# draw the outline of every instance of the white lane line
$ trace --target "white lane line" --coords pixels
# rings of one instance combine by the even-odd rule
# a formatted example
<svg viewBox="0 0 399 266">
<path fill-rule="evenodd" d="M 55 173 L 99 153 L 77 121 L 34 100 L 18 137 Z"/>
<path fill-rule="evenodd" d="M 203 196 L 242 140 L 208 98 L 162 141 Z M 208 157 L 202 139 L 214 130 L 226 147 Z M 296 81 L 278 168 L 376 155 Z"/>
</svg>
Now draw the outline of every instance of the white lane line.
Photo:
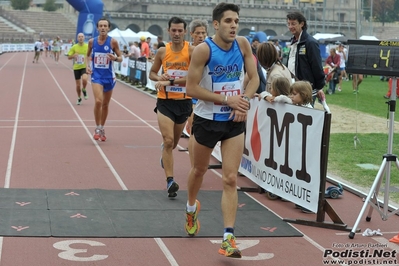
<svg viewBox="0 0 399 266">
<path fill-rule="evenodd" d="M 78 120 L 40 120 L 29 120 L 19 119 L 20 122 L 62 122 L 60 123 L 69 122 L 78 122 Z M 141 120 L 108 120 L 107 118 L 107 122 L 113 123 L 120 122 L 124 122 L 124 123 L 128 122 L 135 123 L 140 122 L 141 124 Z M 15 120 L 16 119 L 2 120 L 0 118 L 0 122 L 14 122 Z M 147 120 L 147 122 L 157 123 L 157 120 Z M 82 120 L 85 121 L 94 121 L 92 120 Z"/>
<path fill-rule="evenodd" d="M 139 120 L 146 125 L 151 128 L 158 133 L 161 134 L 161 133 L 158 129 L 158 123 L 157 126 L 154 126 L 149 123 L 143 119 L 126 107 L 116 100 L 115 99 L 111 99 L 121 107 L 126 110 L 126 111 L 134 116 Z"/>
<path fill-rule="evenodd" d="M 172 266 L 178 266 L 178 264 L 177 262 L 170 251 L 167 247 L 165 243 L 163 242 L 161 238 L 154 238 L 155 241 L 161 250 L 164 254 L 166 258 Z M 126 107 L 114 99 L 113 98 L 111 99 L 121 107 L 141 121 L 146 125 L 151 128 L 159 134 L 161 135 L 161 133 L 158 129 L 158 128 L 153 126 L 143 119 Z M 184 148 L 178 144 L 177 147 L 181 149 Z"/>
<path fill-rule="evenodd" d="M 43 62 L 54 81 L 62 94 L 68 103 L 78 119 L 80 123 L 85 130 L 90 139 L 93 143 L 97 149 L 103 159 L 107 165 L 117 181 L 123 190 L 128 190 L 126 186 L 114 167 L 113 166 L 103 151 L 98 143 L 92 138 L 92 134 L 87 127 L 82 119 L 77 112 L 73 105 L 69 100 L 62 88 L 50 70 L 44 60 Z"/>
<path fill-rule="evenodd" d="M 81 126 L 50 126 L 46 125 L 48 126 L 17 126 L 20 128 L 81 128 Z M 142 128 L 146 129 L 149 127 L 147 126 L 112 126 L 107 125 L 107 128 Z M 0 126 L 0 128 L 13 128 L 13 126 Z"/>
<path fill-rule="evenodd" d="M 178 266 L 177 262 L 170 251 L 162 240 L 161 238 L 154 238 L 155 241 L 161 250 L 164 254 L 166 258 L 172 266 Z M 159 130 L 157 129 L 158 125 L 157 126 L 153 126 L 143 119 L 137 115 L 129 109 L 113 98 L 111 98 L 111 100 L 118 104 L 121 107 L 134 116 L 146 125 L 151 128 L 159 134 L 161 134 Z M 77 114 L 75 109 L 57 83 L 57 84 L 64 95 L 64 96 L 71 106 L 75 113 L 90 136 L 92 140 L 91 135 L 90 133 L 78 114 Z M 109 162 L 110 169 L 114 169 L 111 164 L 105 156 L 98 144 L 95 141 L 91 140 L 96 143 L 95 144 L 97 148 L 102 155 L 105 161 L 106 160 L 108 165 Z M 120 185 L 124 191 L 129 189 L 123 184 L 123 182 L 115 170 L 116 177 L 123 185 L 124 186 Z M 179 148 L 183 148 L 179 145 L 178 146 Z M 55 81 L 54 77 L 53 78 Z"/>
<path fill-rule="evenodd" d="M 170 263 L 170 265 L 174 266 L 178 266 L 179 265 L 173 256 L 170 251 L 166 246 L 165 243 L 160 239 L 162 238 L 154 238 L 155 242 L 157 243 L 161 250 L 164 254 L 167 259 Z"/>
<path fill-rule="evenodd" d="M 9 188 L 10 184 L 10 180 L 11 176 L 13 159 L 15 147 L 16 138 L 19 120 L 19 116 L 21 105 L 22 94 L 24 85 L 24 81 L 26 72 L 27 58 L 28 53 L 25 57 L 25 61 L 24 66 L 22 73 L 21 82 L 20 86 L 18 99 L 16 109 L 15 119 L 14 121 L 13 130 L 10 149 L 8 159 L 7 168 L 6 172 L 4 188 Z"/>
<path fill-rule="evenodd" d="M 15 147 L 16 138 L 18 126 L 18 121 L 20 110 L 22 94 L 24 82 L 25 77 L 28 54 L 26 54 L 25 59 L 24 67 L 22 73 L 21 83 L 20 86 L 18 99 L 17 103 L 16 112 L 13 130 L 10 148 L 8 159 L 6 172 L 5 179 L 4 188 L 9 188 L 10 184 L 11 175 L 12 169 L 13 159 Z M 3 242 L 4 238 L 0 236 L 0 261 L 1 263 Z M 16 55 L 14 55 L 9 61 L 15 56 Z"/>
<path fill-rule="evenodd" d="M 0 71 L 15 57 L 16 53 L 14 53 L 13 56 L 8 59 L 0 69 Z"/>
<path fill-rule="evenodd" d="M 67 102 L 68 102 L 75 114 L 81 124 L 86 131 L 90 138 L 105 161 L 114 175 L 123 190 L 128 190 L 128 189 L 117 172 L 116 171 L 96 141 L 93 140 L 91 133 L 88 129 L 84 122 L 76 111 L 73 105 L 69 100 L 59 84 L 49 69 L 46 63 L 43 60 L 43 62 L 56 84 L 61 92 L 64 96 Z M 178 264 L 169 250 L 166 246 L 164 242 L 159 238 L 153 238 L 163 253 L 165 254 L 166 258 L 171 264 L 169 265 L 178 266 Z M 113 98 L 110 98 L 128 112 L 137 118 L 146 125 L 152 129 L 160 134 L 160 131 L 156 128 L 159 126 L 153 126 L 146 121 L 124 106 Z M 66 64 L 61 63 L 66 67 Z M 179 144 L 178 147 L 182 148 Z M 152 119 L 150 122 L 154 122 Z"/>
</svg>

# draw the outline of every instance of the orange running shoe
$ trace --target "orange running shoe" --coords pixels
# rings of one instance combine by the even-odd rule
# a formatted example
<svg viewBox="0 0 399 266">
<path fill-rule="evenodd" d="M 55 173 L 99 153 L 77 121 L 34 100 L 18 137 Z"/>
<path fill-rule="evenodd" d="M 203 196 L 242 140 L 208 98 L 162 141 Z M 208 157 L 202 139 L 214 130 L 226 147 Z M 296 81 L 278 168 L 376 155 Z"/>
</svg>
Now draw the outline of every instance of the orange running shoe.
<svg viewBox="0 0 399 266">
<path fill-rule="evenodd" d="M 199 232 L 200 228 L 200 223 L 197 217 L 200 210 L 200 203 L 197 199 L 196 202 L 196 210 L 193 212 L 187 212 L 186 210 L 186 217 L 185 230 L 188 235 L 192 237 L 196 235 Z"/>
<path fill-rule="evenodd" d="M 236 258 L 240 258 L 242 257 L 241 252 L 236 245 L 235 241 L 236 239 L 234 235 L 230 234 L 231 235 L 228 235 L 226 240 L 223 241 L 219 250 L 218 253 L 227 257 Z"/>
</svg>

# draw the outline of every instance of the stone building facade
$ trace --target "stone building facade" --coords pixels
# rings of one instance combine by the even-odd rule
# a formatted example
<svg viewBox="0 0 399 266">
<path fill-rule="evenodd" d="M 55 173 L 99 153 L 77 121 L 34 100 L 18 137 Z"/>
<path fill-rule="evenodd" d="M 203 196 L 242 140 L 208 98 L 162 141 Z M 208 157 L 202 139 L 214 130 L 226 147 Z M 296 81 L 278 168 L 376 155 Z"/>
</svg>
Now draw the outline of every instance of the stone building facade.
<svg viewBox="0 0 399 266">
<path fill-rule="evenodd" d="M 288 33 L 288 29 L 286 26 L 286 13 L 293 11 L 301 11 L 306 17 L 308 21 L 308 31 L 311 33 L 323 32 L 324 33 L 341 33 L 351 38 L 356 38 L 357 32 L 358 11 L 357 6 L 358 0 L 254 0 L 231 0 L 227 2 L 238 4 L 241 8 L 240 15 L 239 35 L 243 36 L 248 35 L 250 31 L 263 31 L 269 36 L 278 36 Z M 162 35 L 167 42 L 169 39 L 167 32 L 167 23 L 171 16 L 178 16 L 184 19 L 189 23 L 194 19 L 206 19 L 210 25 L 208 34 L 213 35 L 213 29 L 211 24 L 211 20 L 212 11 L 216 4 L 223 1 L 217 0 L 103 0 L 104 4 L 104 15 L 110 18 L 113 26 L 122 30 L 129 28 L 135 32 L 142 31 L 148 31 L 155 35 Z"/>
</svg>

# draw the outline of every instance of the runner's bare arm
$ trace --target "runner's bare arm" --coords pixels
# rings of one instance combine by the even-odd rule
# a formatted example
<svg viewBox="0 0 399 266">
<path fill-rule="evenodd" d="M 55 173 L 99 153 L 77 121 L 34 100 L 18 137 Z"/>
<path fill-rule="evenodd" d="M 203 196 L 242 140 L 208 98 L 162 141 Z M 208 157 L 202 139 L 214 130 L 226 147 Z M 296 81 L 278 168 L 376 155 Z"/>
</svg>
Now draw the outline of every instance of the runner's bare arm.
<svg viewBox="0 0 399 266">
<path fill-rule="evenodd" d="M 114 54 L 110 53 L 108 54 L 108 58 L 111 60 L 119 62 L 122 62 L 123 60 L 122 54 L 119 47 L 118 41 L 116 39 L 112 38 L 111 41 L 111 45 L 113 52 L 117 55 L 115 56 Z"/>
<path fill-rule="evenodd" d="M 153 81 L 169 81 L 169 76 L 167 73 L 163 73 L 160 75 L 157 74 L 162 66 L 162 61 L 165 55 L 166 50 L 165 47 L 161 47 L 157 52 L 152 66 L 150 72 L 149 79 Z"/>
<path fill-rule="evenodd" d="M 88 43 L 88 47 L 86 57 L 85 56 L 86 72 L 88 74 L 92 74 L 91 63 L 90 65 L 91 61 L 91 56 L 93 44 L 93 38 L 91 38 Z"/>
<path fill-rule="evenodd" d="M 202 78 L 203 70 L 208 59 L 210 54 L 209 47 L 204 43 L 197 46 L 192 52 L 190 64 L 187 76 L 187 80 L 186 84 L 187 94 L 192 97 L 206 101 L 216 102 L 221 103 L 224 101 L 224 96 L 216 94 L 206 89 L 201 87 L 199 84 Z"/>
</svg>

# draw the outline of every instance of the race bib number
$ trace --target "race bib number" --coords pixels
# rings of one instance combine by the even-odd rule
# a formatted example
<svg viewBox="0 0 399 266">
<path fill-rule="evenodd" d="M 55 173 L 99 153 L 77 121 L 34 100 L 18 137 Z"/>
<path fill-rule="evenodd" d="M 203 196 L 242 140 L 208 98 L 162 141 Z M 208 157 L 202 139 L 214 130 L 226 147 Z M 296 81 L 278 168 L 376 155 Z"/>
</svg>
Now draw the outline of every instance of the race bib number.
<svg viewBox="0 0 399 266">
<path fill-rule="evenodd" d="M 83 55 L 78 55 L 76 59 L 75 63 L 80 65 L 85 63 L 85 56 Z"/>
<path fill-rule="evenodd" d="M 240 81 L 233 81 L 235 82 L 230 82 L 214 83 L 214 87 L 213 89 L 214 93 L 228 96 L 229 97 L 239 95 L 241 95 L 241 85 Z M 218 102 L 216 104 L 216 101 L 213 105 L 213 112 L 216 113 L 223 114 L 230 113 L 234 110 L 232 108 L 228 106 Z"/>
<path fill-rule="evenodd" d="M 109 66 L 110 60 L 108 58 L 106 53 L 100 53 L 96 52 L 94 55 L 94 60 L 93 65 L 94 63 L 94 68 L 107 69 Z"/>
<path fill-rule="evenodd" d="M 167 92 L 176 93 L 186 93 L 186 86 L 184 85 L 175 84 L 173 85 L 164 87 Z M 168 70 L 167 73 L 172 78 L 176 80 L 176 79 L 183 78 L 187 75 L 187 71 L 185 70 Z"/>
</svg>

